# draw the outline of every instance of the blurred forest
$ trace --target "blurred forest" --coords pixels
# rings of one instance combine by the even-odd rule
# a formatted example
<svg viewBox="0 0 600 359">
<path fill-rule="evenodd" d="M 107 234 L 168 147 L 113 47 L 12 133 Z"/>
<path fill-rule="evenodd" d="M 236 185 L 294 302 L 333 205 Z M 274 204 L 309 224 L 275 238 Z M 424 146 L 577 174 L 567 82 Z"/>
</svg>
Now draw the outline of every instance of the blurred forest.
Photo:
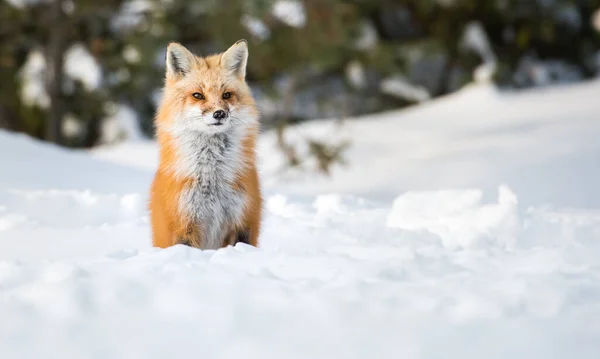
<svg viewBox="0 0 600 359">
<path fill-rule="evenodd" d="M 150 138 L 153 134 L 152 120 L 163 80 L 165 47 L 169 41 L 179 41 L 196 53 L 204 55 L 222 51 L 240 38 L 248 39 L 250 52 L 248 77 L 263 115 L 263 129 L 277 128 L 282 131 L 288 123 L 324 118 L 340 118 L 408 106 L 455 91 L 469 82 L 492 81 L 507 89 L 521 88 L 576 81 L 596 76 L 600 68 L 600 0 L 206 0 L 0 0 L 0 127 L 28 134 L 63 146 L 87 148 L 128 138 Z M 336 152 L 314 143 L 315 152 Z"/>
</svg>

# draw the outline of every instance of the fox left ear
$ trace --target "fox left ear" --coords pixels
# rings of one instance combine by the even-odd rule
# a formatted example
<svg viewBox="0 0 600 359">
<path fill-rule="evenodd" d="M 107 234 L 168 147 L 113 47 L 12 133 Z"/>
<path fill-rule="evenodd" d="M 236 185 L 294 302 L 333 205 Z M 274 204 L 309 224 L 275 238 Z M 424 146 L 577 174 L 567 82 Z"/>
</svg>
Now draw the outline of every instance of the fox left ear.
<svg viewBox="0 0 600 359">
<path fill-rule="evenodd" d="M 188 74 L 191 70 L 194 65 L 195 60 L 193 54 L 186 48 L 182 45 L 175 42 L 173 42 L 168 45 L 166 55 L 166 68 L 168 76 L 173 76 L 177 78 L 182 77 Z"/>
<path fill-rule="evenodd" d="M 221 62 L 225 69 L 229 71 L 236 76 L 242 79 L 244 79 L 246 75 L 246 70 L 248 55 L 248 48 L 246 40 L 243 39 L 238 41 L 222 54 Z"/>
</svg>

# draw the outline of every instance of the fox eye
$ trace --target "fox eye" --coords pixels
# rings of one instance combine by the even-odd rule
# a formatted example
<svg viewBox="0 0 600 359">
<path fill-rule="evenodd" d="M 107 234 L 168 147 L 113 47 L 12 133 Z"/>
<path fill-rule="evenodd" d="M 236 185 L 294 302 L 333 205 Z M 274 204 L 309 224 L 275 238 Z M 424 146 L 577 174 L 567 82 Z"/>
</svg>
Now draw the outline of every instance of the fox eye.
<svg viewBox="0 0 600 359">
<path fill-rule="evenodd" d="M 229 92 L 225 92 L 224 94 L 223 92 L 222 98 L 225 99 L 229 99 L 231 97 L 231 93 Z"/>
<path fill-rule="evenodd" d="M 205 99 L 204 95 L 200 94 L 202 93 L 196 92 L 191 95 L 196 99 L 200 100 L 204 100 Z"/>
</svg>

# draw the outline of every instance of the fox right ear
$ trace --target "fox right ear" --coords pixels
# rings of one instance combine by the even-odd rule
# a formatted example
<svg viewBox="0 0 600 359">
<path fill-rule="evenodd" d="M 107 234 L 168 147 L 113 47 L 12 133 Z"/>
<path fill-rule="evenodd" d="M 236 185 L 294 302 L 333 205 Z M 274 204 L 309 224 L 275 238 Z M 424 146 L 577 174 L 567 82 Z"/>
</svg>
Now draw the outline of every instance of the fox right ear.
<svg viewBox="0 0 600 359">
<path fill-rule="evenodd" d="M 223 53 L 221 57 L 221 61 L 226 70 L 238 77 L 243 79 L 246 75 L 246 71 L 248 55 L 248 46 L 246 40 L 243 39 L 238 41 Z"/>
<path fill-rule="evenodd" d="M 167 74 L 173 76 L 179 77 L 180 76 L 184 76 L 190 72 L 192 68 L 195 58 L 193 54 L 186 48 L 182 45 L 175 42 L 173 42 L 168 45 L 166 53 L 166 64 Z"/>
</svg>

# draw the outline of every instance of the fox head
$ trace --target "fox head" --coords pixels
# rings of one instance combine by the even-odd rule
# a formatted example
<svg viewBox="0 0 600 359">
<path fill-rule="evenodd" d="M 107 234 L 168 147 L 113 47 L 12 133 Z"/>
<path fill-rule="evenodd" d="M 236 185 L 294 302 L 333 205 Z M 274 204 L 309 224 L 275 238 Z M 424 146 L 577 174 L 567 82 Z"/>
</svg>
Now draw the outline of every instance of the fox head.
<svg viewBox="0 0 600 359">
<path fill-rule="evenodd" d="M 250 89 L 245 80 L 248 55 L 248 49 L 246 40 L 239 40 L 224 52 L 205 57 L 197 56 L 180 44 L 173 42 L 169 44 L 166 53 L 166 78 L 162 110 L 168 113 L 158 125 L 172 132 L 188 132 L 192 131 L 210 134 L 220 133 L 239 128 L 243 128 L 257 122 L 258 114 Z"/>
</svg>

